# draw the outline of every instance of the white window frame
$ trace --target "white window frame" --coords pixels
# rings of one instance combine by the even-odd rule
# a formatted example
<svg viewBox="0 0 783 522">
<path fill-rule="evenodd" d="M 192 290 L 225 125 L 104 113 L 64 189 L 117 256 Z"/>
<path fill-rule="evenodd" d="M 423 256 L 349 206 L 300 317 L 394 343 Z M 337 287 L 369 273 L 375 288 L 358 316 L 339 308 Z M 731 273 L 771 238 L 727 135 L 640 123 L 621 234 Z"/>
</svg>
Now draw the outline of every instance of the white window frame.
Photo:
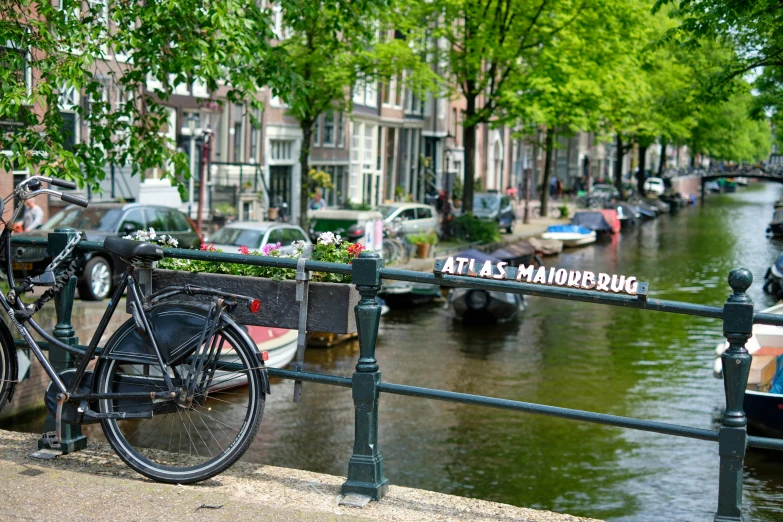
<svg viewBox="0 0 783 522">
<path fill-rule="evenodd" d="M 336 147 L 343 147 L 345 143 L 344 136 L 345 138 L 345 118 L 343 112 L 337 112 L 336 139 Z"/>
<path fill-rule="evenodd" d="M 30 55 L 29 49 L 23 49 L 20 45 L 13 41 L 7 40 L 3 48 L 7 49 L 11 49 L 15 51 L 20 51 L 24 53 L 23 76 L 27 95 L 31 97 L 32 91 L 32 84 L 33 80 L 32 73 L 32 69 L 30 65 L 31 56 Z"/>
<path fill-rule="evenodd" d="M 333 110 L 329 110 L 323 114 L 323 146 L 330 147 L 334 147 L 336 142 L 335 137 L 335 127 L 336 129 L 335 120 L 335 114 Z M 331 139 L 327 141 L 327 116 L 331 116 Z"/>
</svg>

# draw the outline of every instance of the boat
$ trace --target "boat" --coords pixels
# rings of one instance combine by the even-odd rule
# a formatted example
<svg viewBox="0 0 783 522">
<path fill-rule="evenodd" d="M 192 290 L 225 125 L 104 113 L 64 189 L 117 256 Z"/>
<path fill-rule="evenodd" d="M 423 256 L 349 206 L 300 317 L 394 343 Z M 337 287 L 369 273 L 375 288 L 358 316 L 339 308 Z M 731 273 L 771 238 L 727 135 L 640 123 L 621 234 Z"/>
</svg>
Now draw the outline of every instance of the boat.
<svg viewBox="0 0 783 522">
<path fill-rule="evenodd" d="M 763 286 L 763 290 L 779 299 L 783 298 L 783 253 L 777 259 L 774 264 L 771 265 L 766 272 L 765 277 L 765 281 Z"/>
<path fill-rule="evenodd" d="M 624 203 L 617 205 L 617 218 L 620 222 L 621 228 L 627 228 L 631 226 L 634 226 L 638 223 L 640 215 L 636 208 Z"/>
<path fill-rule="evenodd" d="M 395 308 L 414 307 L 428 304 L 436 299 L 441 297 L 440 287 L 436 285 L 403 281 L 391 281 L 384 284 L 379 292 L 382 297 L 390 308 Z"/>
<path fill-rule="evenodd" d="M 594 231 L 598 234 L 614 234 L 620 231 L 620 223 L 617 218 L 617 210 L 597 210 L 593 211 L 582 211 L 575 213 L 571 221 L 571 225 L 575 225 L 581 227 Z"/>
<path fill-rule="evenodd" d="M 576 225 L 554 225 L 548 227 L 547 232 L 541 235 L 543 239 L 552 239 L 561 241 L 564 247 L 574 247 L 587 245 L 595 242 L 597 237 L 596 231 Z"/>
<path fill-rule="evenodd" d="M 705 190 L 709 192 L 710 193 L 720 193 L 721 189 L 720 190 L 720 186 L 717 181 L 709 181 L 705 182 Z"/>
<path fill-rule="evenodd" d="M 746 344 L 746 348 L 753 357 L 750 375 L 743 404 L 743 408 L 748 421 L 748 433 L 778 438 L 783 438 L 783 327 L 755 323 L 751 337 Z M 722 363 L 720 356 L 728 347 L 728 342 L 722 342 L 716 348 L 716 358 L 713 368 L 714 376 L 722 378 Z M 783 315 L 783 302 L 761 311 L 763 313 Z"/>
<path fill-rule="evenodd" d="M 446 306 L 451 312 L 453 318 L 467 322 L 505 322 L 515 319 L 525 307 L 524 296 L 514 293 L 466 288 L 452 288 L 448 296 Z M 474 260 L 478 263 L 484 263 L 489 260 L 494 264 L 502 260 L 477 250 L 468 250 L 455 256 Z"/>
<path fill-rule="evenodd" d="M 772 220 L 767 228 L 767 232 L 771 232 L 775 236 L 783 236 L 783 208 L 775 210 Z"/>
<path fill-rule="evenodd" d="M 636 206 L 636 210 L 642 220 L 649 220 L 658 218 L 659 211 L 657 208 L 644 202 L 639 202 Z"/>
<path fill-rule="evenodd" d="M 504 246 L 490 253 L 489 255 L 508 263 L 512 266 L 516 266 L 522 264 L 526 265 L 531 264 L 535 261 L 536 249 L 529 241 L 523 240 Z"/>
<path fill-rule="evenodd" d="M 557 240 L 532 237 L 528 240 L 537 252 L 544 256 L 551 256 L 560 254 L 563 249 L 563 242 Z"/>
</svg>

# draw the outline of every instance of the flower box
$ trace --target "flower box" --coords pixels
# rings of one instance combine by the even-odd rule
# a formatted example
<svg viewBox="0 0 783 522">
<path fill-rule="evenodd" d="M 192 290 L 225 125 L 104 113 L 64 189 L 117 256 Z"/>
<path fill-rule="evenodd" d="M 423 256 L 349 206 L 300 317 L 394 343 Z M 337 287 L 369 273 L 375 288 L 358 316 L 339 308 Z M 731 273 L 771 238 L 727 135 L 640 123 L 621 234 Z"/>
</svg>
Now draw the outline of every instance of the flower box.
<svg viewBox="0 0 783 522">
<path fill-rule="evenodd" d="M 157 291 L 165 287 L 191 285 L 218 289 L 224 292 L 239 294 L 260 299 L 262 303 L 260 311 L 254 315 L 244 306 L 239 306 L 234 310 L 233 315 L 239 324 L 263 326 L 291 329 L 297 329 L 299 322 L 299 304 L 296 300 L 296 280 L 277 280 L 266 278 L 207 273 L 197 273 L 185 271 L 157 269 L 152 274 L 153 291 Z M 353 285 L 340 283 L 327 283 L 309 282 L 307 330 L 343 334 L 356 332 L 356 325 L 354 309 L 360 298 L 359 294 Z M 194 296 L 187 299 L 200 299 L 206 302 L 210 300 L 208 296 Z"/>
</svg>

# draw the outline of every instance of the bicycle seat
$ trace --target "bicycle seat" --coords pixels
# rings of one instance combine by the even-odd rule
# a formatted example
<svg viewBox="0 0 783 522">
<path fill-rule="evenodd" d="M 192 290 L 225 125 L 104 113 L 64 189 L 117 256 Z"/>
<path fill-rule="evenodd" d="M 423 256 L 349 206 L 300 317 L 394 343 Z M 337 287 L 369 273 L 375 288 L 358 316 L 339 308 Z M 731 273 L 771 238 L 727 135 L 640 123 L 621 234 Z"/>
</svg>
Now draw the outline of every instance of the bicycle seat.
<svg viewBox="0 0 783 522">
<path fill-rule="evenodd" d="M 107 237 L 104 241 L 104 248 L 109 252 L 115 254 L 124 259 L 139 258 L 146 260 L 152 261 L 161 260 L 164 256 L 163 250 L 159 246 L 148 243 L 140 242 L 134 240 L 115 237 Z"/>
</svg>

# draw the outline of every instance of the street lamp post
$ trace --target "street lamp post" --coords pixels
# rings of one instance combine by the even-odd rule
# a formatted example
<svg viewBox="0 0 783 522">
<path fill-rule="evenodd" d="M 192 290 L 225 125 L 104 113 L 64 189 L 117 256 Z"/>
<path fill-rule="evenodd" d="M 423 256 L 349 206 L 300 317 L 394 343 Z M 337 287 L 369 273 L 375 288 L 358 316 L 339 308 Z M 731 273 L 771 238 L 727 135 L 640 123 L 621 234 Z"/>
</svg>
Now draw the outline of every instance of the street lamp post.
<svg viewBox="0 0 783 522">
<path fill-rule="evenodd" d="M 192 219 L 192 209 L 194 198 L 194 179 L 196 167 L 196 154 L 195 150 L 196 148 L 195 139 L 197 119 L 194 113 L 188 117 L 189 141 L 190 168 L 189 189 L 189 195 L 188 216 Z"/>
</svg>

